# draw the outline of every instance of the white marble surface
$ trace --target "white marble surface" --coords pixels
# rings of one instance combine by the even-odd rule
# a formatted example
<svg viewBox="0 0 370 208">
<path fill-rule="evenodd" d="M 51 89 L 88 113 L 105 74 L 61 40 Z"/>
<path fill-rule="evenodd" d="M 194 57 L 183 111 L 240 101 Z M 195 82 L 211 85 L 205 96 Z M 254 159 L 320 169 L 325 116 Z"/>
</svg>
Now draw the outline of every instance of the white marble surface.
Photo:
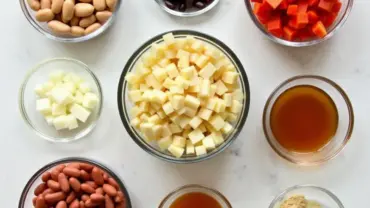
<svg viewBox="0 0 370 208">
<path fill-rule="evenodd" d="M 262 36 L 252 23 L 247 13 L 242 0 L 222 0 L 221 5 L 214 11 L 202 17 L 191 19 L 183 19 L 173 18 L 161 11 L 153 0 L 125 0 L 117 21 L 108 33 L 94 40 L 79 44 L 63 44 L 48 40 L 31 27 L 21 12 L 18 1 L 2 1 L 0 46 L 1 68 L 2 75 L 0 81 L 2 97 L 0 122 L 1 126 L 0 153 L 0 182 L 2 190 L 0 197 L 1 207 L 16 208 L 23 187 L 32 174 L 45 164 L 56 159 L 71 156 L 82 156 L 94 158 L 112 167 L 120 175 L 127 185 L 135 208 L 154 208 L 167 193 L 184 184 L 197 183 L 212 187 L 224 193 L 236 208 L 265 208 L 279 191 L 296 184 L 312 183 L 328 188 L 337 194 L 347 208 L 367 207 L 370 190 L 370 119 L 369 91 L 370 85 L 370 35 L 369 0 L 356 0 L 353 10 L 346 24 L 335 37 L 325 43 L 314 47 L 298 49 L 284 47 L 274 44 Z M 252 97 L 249 117 L 240 137 L 226 152 L 208 161 L 190 165 L 176 165 L 167 163 L 154 158 L 143 151 L 130 139 L 121 122 L 118 114 L 116 96 L 118 80 L 125 63 L 137 47 L 152 36 L 172 29 L 192 29 L 213 35 L 226 43 L 237 54 L 244 65 L 250 80 Z M 300 74 L 316 74 L 328 77 L 340 84 L 346 91 L 351 99 L 355 110 L 355 127 L 352 139 L 345 150 L 334 160 L 323 166 L 312 168 L 299 168 L 286 163 L 274 154 L 265 140 L 261 126 L 262 109 L 267 98 L 275 86 L 291 76 Z M 24 124 L 18 109 L 17 97 L 20 84 L 28 69 L 44 59 L 62 56 L 76 58 L 88 64 L 96 72 L 102 83 L 105 96 L 103 114 L 96 130 L 88 138 L 76 143 L 65 145 L 54 145 L 40 139 Z"/>
</svg>

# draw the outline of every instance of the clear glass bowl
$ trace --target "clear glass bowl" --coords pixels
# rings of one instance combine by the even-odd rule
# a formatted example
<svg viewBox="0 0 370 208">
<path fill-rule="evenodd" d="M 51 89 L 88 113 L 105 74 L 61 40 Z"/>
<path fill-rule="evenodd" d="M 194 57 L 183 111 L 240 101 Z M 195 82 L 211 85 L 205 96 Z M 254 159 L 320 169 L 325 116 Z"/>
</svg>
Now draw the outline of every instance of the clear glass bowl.
<svg viewBox="0 0 370 208">
<path fill-rule="evenodd" d="M 169 8 L 165 5 L 164 0 L 155 0 L 160 7 L 162 9 L 168 13 L 175 16 L 182 17 L 192 17 L 201 15 L 213 9 L 220 1 L 221 0 L 215 0 L 210 4 L 204 8 L 200 10 L 188 11 L 183 12 L 179 11 L 173 10 Z"/>
<path fill-rule="evenodd" d="M 269 144 L 278 155 L 291 162 L 299 165 L 308 166 L 321 164 L 333 158 L 341 152 L 350 139 L 353 130 L 354 122 L 354 115 L 352 105 L 348 97 L 342 88 L 334 82 L 324 77 L 311 75 L 303 75 L 290 78 L 278 86 L 269 97 L 264 107 L 263 120 L 263 126 L 265 135 Z M 338 125 L 336 133 L 332 139 L 323 147 L 319 151 L 306 153 L 301 153 L 289 151 L 282 147 L 273 135 L 270 124 L 270 116 L 272 108 L 277 98 L 288 89 L 300 85 L 310 85 L 319 88 L 328 94 L 335 104 L 338 111 Z"/>
<path fill-rule="evenodd" d="M 83 42 L 94 38 L 102 34 L 112 25 L 116 18 L 117 14 L 117 12 L 121 6 L 122 0 L 118 0 L 115 11 L 112 12 L 112 15 L 109 20 L 108 20 L 97 30 L 87 35 L 79 37 L 75 37 L 70 35 L 59 35 L 54 33 L 48 28 L 47 23 L 37 21 L 35 17 L 36 12 L 30 8 L 29 3 L 28 5 L 27 0 L 19 0 L 20 5 L 23 12 L 29 23 L 39 32 L 48 38 L 55 41 L 72 43 Z"/>
<path fill-rule="evenodd" d="M 159 208 L 170 208 L 174 201 L 180 197 L 185 194 L 197 192 L 197 193 L 201 193 L 206 194 L 210 196 L 216 200 L 220 204 L 222 208 L 232 208 L 231 204 L 230 203 L 224 195 L 223 195 L 219 192 L 213 189 L 208 188 L 200 185 L 185 185 L 175 190 L 166 196 L 162 201 L 158 207 Z"/>
<path fill-rule="evenodd" d="M 344 208 L 344 206 L 337 196 L 336 197 L 333 193 L 326 189 L 317 186 L 311 185 L 297 185 L 299 186 L 294 186 L 287 189 L 278 195 L 271 203 L 269 207 L 270 208 L 279 208 L 283 201 L 294 195 L 301 195 L 305 196 L 307 200 L 312 200 L 317 202 L 321 204 L 323 208 Z"/>
<path fill-rule="evenodd" d="M 70 58 L 57 58 L 44 61 L 36 66 L 28 72 L 21 86 L 19 94 L 19 106 L 22 117 L 28 126 L 42 138 L 52 142 L 63 143 L 74 141 L 82 138 L 92 131 L 96 124 L 101 114 L 103 99 L 102 89 L 98 79 L 95 75 L 88 67 L 88 66 L 81 62 Z M 79 122 L 79 128 L 70 131 L 66 130 L 57 131 L 53 126 L 49 126 L 45 120 L 42 114 L 36 111 L 36 103 L 37 97 L 34 88 L 39 84 L 45 83 L 49 78 L 49 74 L 58 70 L 61 70 L 67 73 L 72 72 L 78 75 L 90 85 L 91 89 L 99 98 L 99 103 L 91 113 L 88 119 L 85 123 Z"/>
<path fill-rule="evenodd" d="M 144 150 L 154 156 L 163 160 L 175 163 L 191 163 L 203 161 L 213 157 L 226 149 L 236 139 L 245 123 L 248 114 L 250 103 L 250 92 L 248 79 L 244 69 L 241 63 L 235 54 L 222 42 L 215 38 L 205 34 L 188 30 L 178 30 L 176 31 L 170 31 L 156 36 L 145 43 L 134 53 L 128 61 L 121 75 L 118 88 L 118 106 L 122 122 L 128 133 L 135 142 Z M 168 33 L 173 33 L 176 38 L 186 37 L 188 35 L 192 35 L 194 38 L 199 39 L 215 47 L 224 53 L 234 65 L 238 73 L 240 74 L 239 79 L 240 88 L 245 96 L 242 103 L 243 107 L 237 121 L 233 124 L 234 130 L 230 134 L 225 137 L 225 142 L 214 150 L 205 155 L 197 157 L 195 156 L 186 156 L 181 158 L 177 158 L 167 153 L 161 151 L 156 147 L 146 142 L 139 132 L 129 124 L 131 119 L 130 112 L 132 105 L 128 98 L 128 85 L 125 79 L 126 74 L 134 69 L 137 62 L 146 51 L 148 51 L 153 43 L 159 43 L 163 42 L 162 36 Z"/>
<path fill-rule="evenodd" d="M 253 4 L 254 3 L 249 0 L 244 0 L 245 2 L 246 7 L 251 18 L 253 22 L 262 33 L 271 40 L 282 45 L 294 47 L 301 47 L 314 45 L 322 42 L 327 40 L 333 36 L 344 24 L 348 17 L 351 11 L 353 4 L 354 0 L 341 0 L 342 4 L 343 4 L 338 16 L 333 24 L 328 28 L 327 29 L 327 35 L 323 38 L 316 38 L 305 41 L 290 41 L 280 38 L 277 37 L 268 32 L 263 24 L 260 23 L 253 11 Z"/>
<path fill-rule="evenodd" d="M 127 190 L 124 184 L 117 174 L 114 173 L 111 169 L 99 162 L 90 159 L 78 157 L 70 157 L 62 159 L 50 163 L 46 165 L 37 171 L 30 179 L 27 183 L 23 190 L 18 204 L 18 208 L 29 208 L 34 206 L 32 201 L 34 197 L 34 191 L 37 186 L 42 183 L 41 176 L 46 172 L 61 164 L 65 164 L 77 162 L 81 162 L 93 165 L 98 167 L 104 171 L 118 183 L 120 190 L 124 193 L 126 205 L 126 208 L 130 208 L 132 207 L 130 198 Z"/>
</svg>

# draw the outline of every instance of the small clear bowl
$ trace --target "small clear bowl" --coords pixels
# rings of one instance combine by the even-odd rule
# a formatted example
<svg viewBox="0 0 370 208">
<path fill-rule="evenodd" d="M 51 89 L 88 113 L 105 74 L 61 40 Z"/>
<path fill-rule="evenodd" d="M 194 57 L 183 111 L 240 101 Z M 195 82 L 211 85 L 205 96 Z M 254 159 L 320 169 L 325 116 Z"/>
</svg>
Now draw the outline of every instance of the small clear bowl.
<svg viewBox="0 0 370 208">
<path fill-rule="evenodd" d="M 226 149 L 237 137 L 240 133 L 246 121 L 248 115 L 250 103 L 250 92 L 248 79 L 242 64 L 232 50 L 219 40 L 208 35 L 198 32 L 187 30 L 177 30 L 175 31 L 170 31 L 156 36 L 145 43 L 133 54 L 126 64 L 121 75 L 118 88 L 118 107 L 121 119 L 125 128 L 132 139 L 144 150 L 148 153 L 156 157 L 169 162 L 186 164 L 187 163 L 191 163 L 200 162 L 212 158 Z M 223 52 L 230 60 L 234 65 L 239 75 L 239 82 L 240 88 L 245 96 L 242 102 L 243 106 L 237 121 L 233 124 L 234 130 L 230 134 L 225 137 L 225 142 L 214 150 L 213 151 L 201 156 L 186 156 L 179 158 L 177 158 L 172 155 L 163 152 L 157 147 L 155 147 L 145 141 L 140 132 L 130 125 L 131 116 L 129 112 L 133 104 L 129 101 L 128 94 L 128 85 L 125 79 L 126 74 L 134 70 L 137 63 L 145 52 L 148 51 L 153 43 L 159 43 L 163 42 L 162 36 L 168 33 L 172 33 L 177 38 L 182 38 L 190 35 L 211 45 Z"/>
<path fill-rule="evenodd" d="M 341 87 L 334 82 L 324 77 L 311 75 L 294 76 L 281 84 L 272 92 L 265 105 L 263 115 L 263 127 L 266 138 L 271 147 L 278 155 L 287 160 L 298 165 L 307 166 L 322 164 L 338 155 L 344 148 L 349 140 L 350 140 L 354 124 L 354 115 L 352 105 L 349 98 Z M 338 111 L 338 125 L 336 133 L 329 143 L 316 152 L 302 153 L 289 151 L 280 145 L 272 133 L 270 122 L 270 115 L 275 102 L 283 92 L 291 88 L 300 85 L 308 85 L 316 87 L 327 93 L 331 98 L 335 104 Z"/>
<path fill-rule="evenodd" d="M 333 193 L 326 189 L 317 186 L 311 185 L 298 185 L 289 188 L 284 191 L 277 196 L 276 197 L 271 203 L 269 207 L 270 208 L 280 208 L 280 206 L 284 201 L 290 197 L 297 195 L 303 195 L 308 200 L 312 200 L 321 204 L 323 208 L 344 208 L 344 206 L 337 196 L 336 197 Z"/>
<path fill-rule="evenodd" d="M 107 173 L 111 177 L 117 182 L 119 186 L 125 197 L 126 208 L 132 208 L 130 197 L 127 189 L 122 181 L 117 174 L 114 173 L 111 169 L 99 162 L 90 159 L 79 157 L 70 157 L 58 160 L 57 160 L 46 165 L 37 171 L 30 179 L 27 183 L 23 190 L 18 204 L 18 208 L 29 208 L 34 206 L 32 201 L 35 196 L 34 191 L 37 186 L 42 183 L 41 176 L 46 172 L 61 164 L 66 164 L 70 163 L 79 162 L 85 163 L 96 166 Z"/>
<path fill-rule="evenodd" d="M 231 204 L 224 195 L 217 191 L 213 189 L 209 188 L 199 185 L 185 185 L 173 191 L 164 198 L 158 207 L 159 208 L 170 208 L 174 201 L 180 197 L 185 194 L 192 193 L 201 193 L 206 194 L 210 196 L 216 200 L 221 206 L 223 208 L 232 208 Z"/>
<path fill-rule="evenodd" d="M 19 94 L 19 106 L 22 117 L 28 126 L 42 138 L 49 141 L 59 143 L 65 143 L 78 140 L 89 134 L 94 129 L 101 114 L 103 104 L 103 95 L 100 83 L 95 74 L 89 69 L 87 65 L 77 60 L 69 58 L 55 58 L 44 61 L 36 66 L 28 72 L 21 86 Z M 88 119 L 85 123 L 79 122 L 79 128 L 70 131 L 66 130 L 57 131 L 53 126 L 49 126 L 41 113 L 36 110 L 36 100 L 38 99 L 34 89 L 36 85 L 44 83 L 49 80 L 49 74 L 58 70 L 62 70 L 66 73 L 72 72 L 78 75 L 90 85 L 91 89 L 99 98 L 99 103 L 91 113 Z"/>
<path fill-rule="evenodd" d="M 220 1 L 221 0 L 215 0 L 210 4 L 204 8 L 199 10 L 194 10 L 182 12 L 180 11 L 173 10 L 169 8 L 165 5 L 164 0 L 155 0 L 157 3 L 163 10 L 172 15 L 180 17 L 193 17 L 201 15 L 213 9 Z"/>
<path fill-rule="evenodd" d="M 323 38 L 316 38 L 310 39 L 306 41 L 289 41 L 275 36 L 270 33 L 263 24 L 260 23 L 253 11 L 253 2 L 250 1 L 252 0 L 244 0 L 245 2 L 246 7 L 251 18 L 253 22 L 257 27 L 266 37 L 275 42 L 282 45 L 293 47 L 298 47 L 311 46 L 325 41 L 332 37 L 344 24 L 346 21 L 351 11 L 353 4 L 354 0 L 340 0 L 343 4 L 341 9 L 334 23 L 328 28 L 327 29 L 327 35 Z"/>
<path fill-rule="evenodd" d="M 102 34 L 112 25 L 116 18 L 117 14 L 117 12 L 121 6 L 122 0 L 118 0 L 115 10 L 115 11 L 112 12 L 112 15 L 109 20 L 108 20 L 97 30 L 87 35 L 79 37 L 75 37 L 71 35 L 59 35 L 54 33 L 48 28 L 47 23 L 37 21 L 35 17 L 36 12 L 30 8 L 29 4 L 28 4 L 27 0 L 19 0 L 20 5 L 24 15 L 27 19 L 30 24 L 39 32 L 48 38 L 52 40 L 58 41 L 61 42 L 72 43 L 83 42 L 94 38 Z"/>
</svg>

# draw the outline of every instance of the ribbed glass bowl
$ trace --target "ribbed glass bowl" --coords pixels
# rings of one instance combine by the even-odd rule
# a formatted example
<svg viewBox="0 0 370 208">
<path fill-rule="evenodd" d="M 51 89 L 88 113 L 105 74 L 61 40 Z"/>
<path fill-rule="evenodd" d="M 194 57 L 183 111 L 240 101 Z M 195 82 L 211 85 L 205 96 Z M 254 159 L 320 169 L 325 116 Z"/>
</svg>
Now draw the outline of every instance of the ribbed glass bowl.
<svg viewBox="0 0 370 208">
<path fill-rule="evenodd" d="M 126 206 L 125 208 L 132 208 L 130 197 L 128 191 L 119 176 L 115 173 L 109 168 L 103 164 L 94 160 L 80 157 L 70 157 L 58 160 L 57 160 L 48 164 L 44 166 L 35 173 L 29 180 L 23 190 L 18 204 L 18 208 L 30 208 L 34 206 L 32 201 L 34 197 L 34 191 L 37 186 L 42 183 L 41 176 L 46 172 L 61 164 L 66 164 L 70 163 L 79 162 L 85 163 L 96 166 L 107 173 L 111 177 L 117 182 L 119 186 L 125 197 Z"/>
<path fill-rule="evenodd" d="M 220 204 L 222 208 L 232 208 L 231 204 L 230 203 L 224 195 L 217 191 L 213 189 L 205 187 L 200 185 L 194 185 L 196 184 L 192 185 L 186 185 L 179 188 L 173 191 L 169 194 L 163 199 L 158 207 L 159 208 L 170 208 L 174 201 L 183 195 L 191 193 L 200 193 L 205 194 L 212 197 L 214 199 Z"/>
<path fill-rule="evenodd" d="M 270 208 L 280 208 L 280 206 L 284 201 L 290 197 L 297 195 L 303 195 L 308 200 L 312 200 L 321 204 L 323 208 L 344 208 L 344 206 L 337 196 L 335 195 L 330 191 L 324 188 L 319 187 L 314 185 L 299 185 L 288 188 L 281 193 L 275 197 L 275 198 L 271 203 L 269 207 Z"/>
<path fill-rule="evenodd" d="M 180 17 L 193 17 L 201 15 L 213 9 L 220 1 L 221 0 L 215 0 L 210 4 L 204 8 L 199 10 L 194 10 L 182 12 L 180 11 L 173 10 L 169 8 L 165 5 L 164 0 L 155 0 L 159 7 L 169 14 Z"/>
<path fill-rule="evenodd" d="M 91 71 L 87 65 L 77 60 L 69 58 L 54 58 L 41 62 L 28 72 L 21 86 L 19 93 L 19 107 L 22 117 L 28 126 L 38 135 L 42 138 L 48 141 L 58 143 L 65 143 L 78 140 L 86 136 L 94 129 L 101 114 L 103 103 L 103 92 L 99 81 L 95 74 Z M 90 85 L 91 91 L 97 95 L 99 99 L 99 103 L 91 113 L 88 119 L 85 123 L 79 122 L 79 127 L 73 130 L 63 130 L 57 131 L 53 126 L 49 126 L 42 114 L 36 110 L 36 101 L 38 98 L 34 90 L 36 85 L 45 83 L 49 79 L 49 75 L 54 72 L 59 70 L 63 71 L 66 73 L 72 72 L 80 77 Z"/>
<path fill-rule="evenodd" d="M 145 43 L 134 53 L 128 61 L 121 75 L 118 87 L 118 107 L 123 124 L 131 138 L 144 150 L 148 153 L 163 160 L 175 163 L 191 163 L 203 161 L 211 158 L 225 150 L 237 137 L 241 131 L 246 121 L 250 104 L 250 92 L 248 79 L 244 69 L 241 63 L 235 54 L 222 42 L 215 38 L 205 34 L 188 30 L 179 30 L 175 31 L 170 31 L 156 36 Z M 159 43 L 163 42 L 162 36 L 168 33 L 173 33 L 176 38 L 181 38 L 190 35 L 197 39 L 199 39 L 215 47 L 225 54 L 235 66 L 237 71 L 239 74 L 239 85 L 245 97 L 242 102 L 242 106 L 243 106 L 237 121 L 233 124 L 234 130 L 229 135 L 225 136 L 225 142 L 212 151 L 204 155 L 198 157 L 196 156 L 184 156 L 180 158 L 177 158 L 166 152 L 159 151 L 159 148 L 145 141 L 140 132 L 130 125 L 131 116 L 130 115 L 130 109 L 132 108 L 132 104 L 128 98 L 128 84 L 125 78 L 128 72 L 130 72 L 134 70 L 137 63 L 145 52 L 148 51 L 153 43 Z"/>
<path fill-rule="evenodd" d="M 271 40 L 277 43 L 282 45 L 294 47 L 298 47 L 311 46 L 325 41 L 329 39 L 335 34 L 337 33 L 339 29 L 343 26 L 347 19 L 351 11 L 353 4 L 354 0 L 340 0 L 343 4 L 338 16 L 333 24 L 328 28 L 327 27 L 327 32 L 328 34 L 323 38 L 313 38 L 306 41 L 290 41 L 280 38 L 277 37 L 268 32 L 264 25 L 260 23 L 253 11 L 253 2 L 250 1 L 252 0 L 244 0 L 248 12 L 253 22 L 261 32 L 262 34 Z"/>
<path fill-rule="evenodd" d="M 84 42 L 94 38 L 102 34 L 112 25 L 116 18 L 119 9 L 123 0 L 118 0 L 115 10 L 115 11 L 112 12 L 112 15 L 109 20 L 108 20 L 97 30 L 87 35 L 79 37 L 75 37 L 71 35 L 61 35 L 53 33 L 49 28 L 48 29 L 47 23 L 37 21 L 35 17 L 36 12 L 32 10 L 27 2 L 27 0 L 19 0 L 20 5 L 24 15 L 30 24 L 39 32 L 48 38 L 55 41 L 71 43 Z"/>
<path fill-rule="evenodd" d="M 351 102 L 344 90 L 334 82 L 324 77 L 312 75 L 302 75 L 293 77 L 285 81 L 274 90 L 266 102 L 263 114 L 263 127 L 266 138 L 273 150 L 280 156 L 288 161 L 298 165 L 307 166 L 318 165 L 327 162 L 339 154 L 344 148 L 350 139 L 351 137 L 354 125 L 354 114 Z M 333 101 L 338 112 L 338 122 L 337 129 L 332 139 L 323 147 L 317 151 L 304 153 L 287 150 L 279 143 L 272 132 L 270 120 L 271 112 L 274 104 L 281 94 L 292 87 L 306 85 L 316 87 L 325 92 Z"/>
</svg>

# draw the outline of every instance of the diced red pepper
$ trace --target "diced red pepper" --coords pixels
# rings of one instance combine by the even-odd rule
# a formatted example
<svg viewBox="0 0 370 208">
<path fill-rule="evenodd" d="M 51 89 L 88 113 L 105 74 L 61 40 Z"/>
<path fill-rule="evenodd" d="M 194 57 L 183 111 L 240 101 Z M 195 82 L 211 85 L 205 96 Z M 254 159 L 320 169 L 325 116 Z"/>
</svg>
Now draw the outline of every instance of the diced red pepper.
<svg viewBox="0 0 370 208">
<path fill-rule="evenodd" d="M 306 13 L 308 8 L 308 2 L 304 1 L 300 1 L 298 4 L 298 13 Z"/>
<path fill-rule="evenodd" d="M 339 1 L 338 1 L 336 2 L 335 2 L 332 8 L 332 12 L 338 13 L 341 9 L 342 5 L 343 4 Z"/>
<path fill-rule="evenodd" d="M 318 5 L 319 1 L 320 0 L 308 0 L 308 3 L 309 7 L 316 7 Z"/>
<path fill-rule="evenodd" d="M 316 23 L 319 19 L 319 17 L 315 11 L 311 10 L 312 11 L 308 11 L 307 14 L 308 15 L 309 23 L 312 24 Z"/>
<path fill-rule="evenodd" d="M 335 21 L 337 17 L 337 13 L 332 13 L 334 12 L 330 13 L 326 15 L 321 16 L 320 18 L 325 27 L 330 27 Z"/>
<path fill-rule="evenodd" d="M 278 9 L 282 10 L 286 10 L 287 9 L 289 5 L 288 0 L 283 0 L 279 6 Z"/>
<path fill-rule="evenodd" d="M 319 21 L 313 25 L 312 28 L 313 33 L 317 36 L 321 38 L 324 38 L 327 34 L 326 28 L 325 27 L 321 21 Z"/>
<path fill-rule="evenodd" d="M 268 31 L 272 32 L 281 30 L 282 28 L 282 24 L 280 16 L 276 16 L 272 18 L 271 18 L 269 22 L 267 23 L 267 27 Z"/>
<path fill-rule="evenodd" d="M 287 40 L 291 41 L 294 40 L 294 39 L 296 35 L 296 30 L 293 29 L 287 26 L 286 25 L 283 29 L 284 34 L 284 38 Z"/>
<path fill-rule="evenodd" d="M 294 16 L 298 14 L 298 5 L 292 4 L 290 6 L 289 4 L 287 11 L 287 15 L 292 16 Z"/>
<path fill-rule="evenodd" d="M 264 0 L 274 9 L 275 9 L 280 5 L 283 0 Z"/>
<path fill-rule="evenodd" d="M 298 13 L 296 17 L 297 28 L 298 27 L 300 29 L 305 27 L 309 22 L 308 16 L 307 13 Z"/>
<path fill-rule="evenodd" d="M 329 0 L 320 0 L 319 5 L 318 3 L 318 8 L 319 8 L 325 11 L 330 12 L 332 11 L 332 8 L 334 4 L 334 2 Z"/>
</svg>

